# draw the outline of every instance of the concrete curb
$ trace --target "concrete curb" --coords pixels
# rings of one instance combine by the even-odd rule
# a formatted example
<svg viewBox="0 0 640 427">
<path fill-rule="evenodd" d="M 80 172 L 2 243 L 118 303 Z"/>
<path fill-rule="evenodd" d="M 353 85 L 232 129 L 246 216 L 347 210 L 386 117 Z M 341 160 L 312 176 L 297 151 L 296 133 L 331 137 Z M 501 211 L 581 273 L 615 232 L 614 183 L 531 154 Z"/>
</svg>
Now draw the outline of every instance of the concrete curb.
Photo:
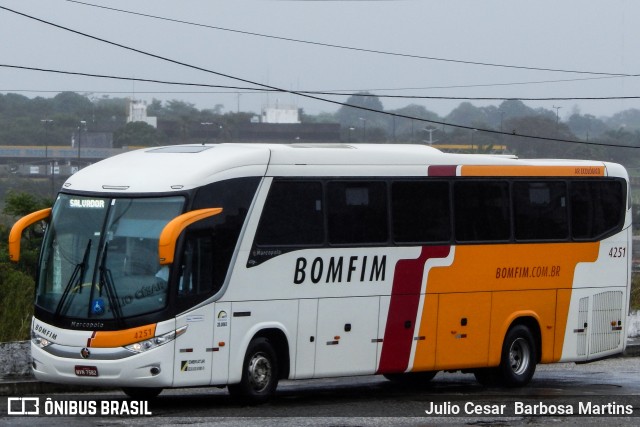
<svg viewBox="0 0 640 427">
<path fill-rule="evenodd" d="M 627 346 L 623 354 L 622 353 L 622 357 L 640 357 L 640 338 L 632 338 L 634 339 L 629 338 L 628 341 Z"/>
</svg>

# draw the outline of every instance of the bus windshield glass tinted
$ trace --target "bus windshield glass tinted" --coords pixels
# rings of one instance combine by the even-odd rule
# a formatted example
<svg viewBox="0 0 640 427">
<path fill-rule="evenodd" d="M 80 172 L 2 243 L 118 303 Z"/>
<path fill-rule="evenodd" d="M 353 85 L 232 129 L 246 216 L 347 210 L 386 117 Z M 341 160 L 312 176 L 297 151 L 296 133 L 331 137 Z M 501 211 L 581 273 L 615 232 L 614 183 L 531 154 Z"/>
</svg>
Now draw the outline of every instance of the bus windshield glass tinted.
<svg viewBox="0 0 640 427">
<path fill-rule="evenodd" d="M 161 267 L 158 260 L 158 242 L 161 231 L 168 222 L 183 211 L 184 197 L 140 198 L 112 199 L 61 194 L 56 202 L 43 247 L 36 298 L 36 306 L 58 316 L 83 319 L 107 320 L 140 315 L 163 309 L 167 302 L 169 272 L 167 267 Z"/>
</svg>

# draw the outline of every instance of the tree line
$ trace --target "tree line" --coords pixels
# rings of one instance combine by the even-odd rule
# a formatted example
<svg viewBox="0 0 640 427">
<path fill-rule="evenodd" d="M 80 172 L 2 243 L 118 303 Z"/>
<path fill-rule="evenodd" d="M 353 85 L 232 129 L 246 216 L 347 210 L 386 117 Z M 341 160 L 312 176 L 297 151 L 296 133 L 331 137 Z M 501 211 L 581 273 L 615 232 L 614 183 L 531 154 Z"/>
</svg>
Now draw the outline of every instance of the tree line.
<svg viewBox="0 0 640 427">
<path fill-rule="evenodd" d="M 582 113 L 574 106 L 567 120 L 560 120 L 558 112 L 542 108 L 534 109 L 517 100 L 508 100 L 496 105 L 478 107 L 468 102 L 462 102 L 446 116 L 442 117 L 422 105 L 413 104 L 397 109 L 385 110 L 380 97 L 364 92 L 347 98 L 345 103 L 368 109 L 364 110 L 343 106 L 334 113 L 307 114 L 300 108 L 300 118 L 303 123 L 339 123 L 341 127 L 341 142 L 368 142 L 427 143 L 435 140 L 439 145 L 452 144 L 473 146 L 478 151 L 495 146 L 507 146 L 510 152 L 525 157 L 578 157 L 627 162 L 635 150 L 598 148 L 585 144 L 566 144 L 527 139 L 515 135 L 525 135 L 615 145 L 640 146 L 640 109 L 629 109 L 604 118 Z M 256 114 L 251 112 L 222 112 L 223 106 L 219 103 L 212 108 L 198 109 L 191 103 L 175 100 L 165 102 L 155 99 L 148 105 L 147 114 L 158 118 L 158 127 L 154 128 L 142 122 L 127 123 L 129 98 L 93 97 L 72 92 L 63 92 L 51 98 L 33 98 L 11 93 L 0 95 L 0 145 L 36 145 L 69 146 L 72 133 L 79 131 L 113 133 L 114 146 L 149 146 L 199 142 L 229 142 L 235 140 L 238 128 L 249 123 Z M 423 121 L 377 113 L 369 110 L 384 111 L 398 115 L 439 122 L 434 124 Z M 481 129 L 489 129 L 509 133 L 505 135 L 485 133 Z M 462 129 L 452 125 L 462 125 L 472 129 Z"/>
<path fill-rule="evenodd" d="M 640 147 L 640 109 L 629 109 L 604 118 L 582 113 L 575 106 L 565 120 L 561 120 L 557 111 L 540 108 L 534 109 L 518 100 L 508 100 L 496 105 L 478 107 L 468 102 L 462 102 L 446 116 L 442 117 L 422 105 L 411 104 L 401 108 L 385 110 L 380 97 L 365 92 L 349 96 L 345 102 L 365 109 L 342 106 L 334 113 L 307 114 L 300 108 L 300 118 L 303 123 L 340 123 L 340 138 L 342 142 L 436 143 L 440 146 L 451 144 L 468 147 L 471 152 L 492 152 L 497 147 L 522 157 L 575 158 L 596 159 L 622 163 L 634 174 L 639 164 L 636 147 Z M 159 127 L 155 128 L 142 122 L 127 123 L 129 98 L 93 97 L 72 92 L 63 92 L 51 98 L 36 97 L 32 99 L 19 94 L 0 94 L 0 145 L 29 145 L 70 146 L 72 133 L 79 131 L 113 133 L 114 146 L 152 146 L 209 142 L 231 142 L 237 139 L 238 129 L 249 124 L 256 114 L 252 112 L 222 112 L 223 106 L 219 103 L 212 108 L 198 109 L 191 103 L 175 100 L 165 102 L 155 99 L 147 106 L 147 115 L 157 117 Z M 583 142 L 578 144 L 527 138 L 519 135 Z M 484 129 L 501 131 L 507 134 L 486 133 Z M 397 115 L 380 114 L 374 111 L 381 111 Z"/>
</svg>

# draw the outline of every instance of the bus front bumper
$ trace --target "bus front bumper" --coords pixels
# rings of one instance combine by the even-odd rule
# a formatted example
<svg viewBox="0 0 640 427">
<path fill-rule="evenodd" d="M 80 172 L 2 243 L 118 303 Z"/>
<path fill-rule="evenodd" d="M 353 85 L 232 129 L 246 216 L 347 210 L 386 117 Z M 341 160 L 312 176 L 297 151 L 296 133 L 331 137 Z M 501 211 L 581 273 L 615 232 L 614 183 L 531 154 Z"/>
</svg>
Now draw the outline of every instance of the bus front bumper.
<svg viewBox="0 0 640 427">
<path fill-rule="evenodd" d="M 173 371 L 174 347 L 173 343 L 169 343 L 145 352 L 135 354 L 123 348 L 100 349 L 60 346 L 43 349 L 32 342 L 31 347 L 33 373 L 38 380 L 51 383 L 114 387 L 170 387 L 173 382 Z"/>
</svg>

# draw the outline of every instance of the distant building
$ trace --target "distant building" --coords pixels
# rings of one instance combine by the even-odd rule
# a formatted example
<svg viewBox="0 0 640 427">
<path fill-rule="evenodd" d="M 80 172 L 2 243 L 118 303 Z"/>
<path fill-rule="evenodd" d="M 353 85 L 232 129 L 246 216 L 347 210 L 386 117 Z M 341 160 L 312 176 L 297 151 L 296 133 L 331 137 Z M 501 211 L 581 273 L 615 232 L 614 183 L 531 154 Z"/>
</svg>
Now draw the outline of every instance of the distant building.
<svg viewBox="0 0 640 427">
<path fill-rule="evenodd" d="M 282 123 L 278 124 L 262 123 L 244 123 L 237 128 L 237 140 L 252 142 L 298 143 L 313 142 L 325 142 L 334 143 L 340 141 L 340 123 Z"/>
<path fill-rule="evenodd" d="M 299 110 L 296 106 L 281 106 L 277 104 L 274 106 L 263 107 L 262 112 L 261 121 L 262 123 L 279 124 L 296 124 L 300 123 Z"/>
<path fill-rule="evenodd" d="M 127 119 L 127 123 L 134 122 L 144 122 L 153 127 L 157 129 L 157 117 L 151 117 L 147 116 L 147 106 L 145 101 L 137 100 L 129 100 L 129 111 Z"/>
</svg>

